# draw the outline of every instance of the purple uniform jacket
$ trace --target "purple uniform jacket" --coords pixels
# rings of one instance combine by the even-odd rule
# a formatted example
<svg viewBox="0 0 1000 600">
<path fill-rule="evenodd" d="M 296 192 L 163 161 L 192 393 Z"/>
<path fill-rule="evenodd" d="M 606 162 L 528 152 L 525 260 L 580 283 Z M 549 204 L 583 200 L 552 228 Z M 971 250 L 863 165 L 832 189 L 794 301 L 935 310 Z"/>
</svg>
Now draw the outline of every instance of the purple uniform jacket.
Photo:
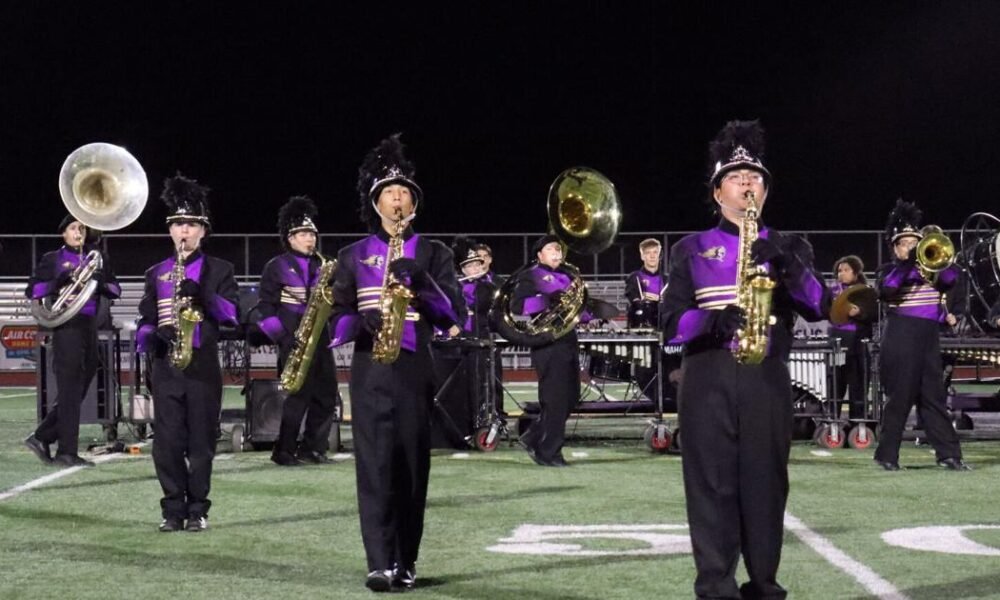
<svg viewBox="0 0 1000 600">
<path fill-rule="evenodd" d="M 879 271 L 878 290 L 880 296 L 887 306 L 888 313 L 904 316 L 925 319 L 944 323 L 948 312 L 946 306 L 946 292 L 955 286 L 960 270 L 956 265 L 952 265 L 939 273 L 936 282 L 932 285 L 923 278 L 917 266 L 912 261 L 897 261 L 883 266 Z"/>
<path fill-rule="evenodd" d="M 739 238 L 738 227 L 724 219 L 713 229 L 687 236 L 673 246 L 670 254 L 669 283 L 661 301 L 660 318 L 669 344 L 685 344 L 688 353 L 720 348 L 733 349 L 735 339 L 720 340 L 711 332 L 712 312 L 736 303 L 737 288 L 736 279 Z M 782 251 L 784 264 L 772 297 L 772 314 L 778 322 L 770 327 L 768 355 L 786 360 L 791 347 L 792 333 L 796 312 L 810 322 L 824 319 L 829 306 L 829 291 L 812 266 L 812 249 L 806 241 L 796 236 L 784 235 L 761 226 L 758 237 L 773 240 Z M 774 265 L 766 264 L 769 273 L 778 273 Z"/>
<path fill-rule="evenodd" d="M 659 302 L 665 283 L 665 279 L 660 273 L 652 273 L 642 268 L 627 275 L 625 294 L 630 303 L 645 301 L 652 302 Z"/>
<path fill-rule="evenodd" d="M 59 294 L 58 280 L 62 274 L 71 272 L 78 267 L 82 259 L 80 252 L 64 246 L 58 250 L 44 254 L 25 290 L 26 296 L 34 300 Z M 96 314 L 97 306 L 97 294 L 112 299 L 120 298 L 121 289 L 111 270 L 106 256 L 102 255 L 103 263 L 102 269 L 104 282 L 99 285 L 94 294 L 84 305 L 78 314 L 92 317 Z M 84 247 L 83 256 L 95 248 L 89 247 Z M 71 296 L 70 302 L 75 298 Z"/>
<path fill-rule="evenodd" d="M 308 256 L 289 251 L 270 260 L 264 267 L 261 278 L 258 308 L 261 319 L 257 325 L 273 342 L 278 343 L 293 336 L 306 309 L 309 297 L 318 279 L 321 261 L 318 256 Z"/>
<path fill-rule="evenodd" d="M 553 294 L 565 291 L 571 284 L 573 277 L 561 267 L 554 269 L 539 263 L 519 273 L 514 288 L 512 302 L 512 310 L 518 314 L 532 316 L 546 310 L 551 304 Z M 590 321 L 592 317 L 588 310 L 583 310 L 580 319 L 581 324 Z"/>
<path fill-rule="evenodd" d="M 338 255 L 338 268 L 334 278 L 334 305 L 331 325 L 332 331 L 331 346 L 338 346 L 352 341 L 357 343 L 356 350 L 371 350 L 372 336 L 362 328 L 362 312 L 379 311 L 379 299 L 385 275 L 389 235 L 381 229 L 376 233 L 342 249 Z M 417 295 L 408 308 L 400 348 L 412 352 L 417 351 L 418 327 L 427 327 L 426 332 L 435 327 L 444 331 L 459 323 L 459 315 L 465 312 L 461 291 L 454 272 L 452 253 L 444 244 L 424 238 L 408 229 L 404 232 L 403 257 L 415 259 L 423 271 L 411 281 L 401 282 Z"/>
<path fill-rule="evenodd" d="M 237 316 L 238 288 L 234 278 L 234 266 L 229 262 L 203 254 L 198 250 L 191 254 L 184 265 L 185 277 L 199 283 L 202 295 L 194 301 L 203 308 L 204 320 L 195 326 L 192 341 L 194 349 L 217 343 L 219 325 L 224 323 L 234 326 L 238 324 Z M 156 337 L 155 331 L 159 326 L 173 325 L 172 306 L 174 283 L 171 279 L 176 257 L 170 257 L 147 270 L 145 274 L 145 288 L 139 307 L 140 318 L 137 333 L 137 347 L 140 352 L 151 352 L 155 350 Z"/>
<path fill-rule="evenodd" d="M 462 283 L 462 292 L 467 310 L 467 317 L 464 323 L 463 330 L 468 333 L 478 337 L 487 335 L 488 329 L 488 314 L 496 287 L 486 274 L 478 278 Z"/>
</svg>

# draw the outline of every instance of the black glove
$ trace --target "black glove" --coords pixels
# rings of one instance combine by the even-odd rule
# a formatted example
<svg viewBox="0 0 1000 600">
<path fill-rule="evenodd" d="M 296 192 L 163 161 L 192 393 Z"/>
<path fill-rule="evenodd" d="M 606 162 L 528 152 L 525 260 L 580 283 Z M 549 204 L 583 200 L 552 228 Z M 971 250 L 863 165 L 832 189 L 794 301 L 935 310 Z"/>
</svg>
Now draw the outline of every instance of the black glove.
<svg viewBox="0 0 1000 600">
<path fill-rule="evenodd" d="M 909 250 L 907 257 L 903 262 L 911 265 L 915 264 L 917 259 L 917 250 L 916 246 L 915 246 Z"/>
<path fill-rule="evenodd" d="M 369 334 L 374 335 L 381 329 L 383 324 L 382 315 L 379 310 L 371 310 L 361 313 L 363 327 Z"/>
<path fill-rule="evenodd" d="M 97 288 L 101 290 L 106 282 L 106 277 L 103 270 L 98 270 L 93 273 L 91 280 L 97 283 Z"/>
<path fill-rule="evenodd" d="M 187 278 L 182 280 L 179 287 L 180 296 L 185 297 L 189 297 L 193 299 L 200 299 L 201 289 L 200 284 L 192 279 Z"/>
<path fill-rule="evenodd" d="M 783 252 L 776 243 L 768 239 L 763 238 L 759 238 L 751 244 L 751 260 L 758 265 L 762 265 L 765 263 L 770 263 L 777 269 L 781 269 L 784 265 L 785 261 L 785 257 Z"/>
<path fill-rule="evenodd" d="M 405 283 L 408 279 L 411 284 L 418 285 L 422 283 L 426 274 L 423 268 L 413 259 L 404 257 L 394 260 L 389 267 L 390 273 L 399 281 Z"/>
<path fill-rule="evenodd" d="M 156 329 L 155 334 L 158 341 L 158 345 L 162 348 L 169 348 L 177 339 L 177 333 L 176 328 L 172 325 L 163 325 Z"/>
<path fill-rule="evenodd" d="M 68 284 L 72 278 L 73 270 L 67 270 L 58 274 L 55 279 L 56 288 L 60 289 Z"/>
<path fill-rule="evenodd" d="M 285 355 L 289 354 L 293 348 L 295 340 L 294 336 L 286 334 L 282 336 L 278 339 L 276 344 L 278 348 L 280 354 Z"/>
<path fill-rule="evenodd" d="M 731 339 L 738 329 L 745 327 L 747 323 L 746 316 L 743 310 L 739 307 L 735 305 L 729 305 L 720 311 L 713 311 L 710 330 L 713 335 L 723 340 Z"/>
</svg>

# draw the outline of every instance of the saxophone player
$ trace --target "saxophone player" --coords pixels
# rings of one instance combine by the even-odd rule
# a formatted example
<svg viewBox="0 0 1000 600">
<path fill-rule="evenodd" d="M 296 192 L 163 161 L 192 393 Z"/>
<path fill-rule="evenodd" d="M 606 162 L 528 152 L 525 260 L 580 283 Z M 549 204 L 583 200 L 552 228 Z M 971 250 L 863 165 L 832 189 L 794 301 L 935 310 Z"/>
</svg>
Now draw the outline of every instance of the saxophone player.
<svg viewBox="0 0 1000 600">
<path fill-rule="evenodd" d="M 782 544 L 784 511 L 788 490 L 787 465 L 791 439 L 792 411 L 789 374 L 786 365 L 790 350 L 795 312 L 812 321 L 823 319 L 830 298 L 824 282 L 813 269 L 811 246 L 796 236 L 786 236 L 755 222 L 757 240 L 740 240 L 748 207 L 755 197 L 758 209 L 765 207 L 772 178 L 764 163 L 764 135 L 758 122 L 731 121 L 719 133 L 709 147 L 709 197 L 722 217 L 715 228 L 685 237 L 673 246 L 670 254 L 668 284 L 659 308 L 666 339 L 686 345 L 679 393 L 679 416 L 683 434 L 683 471 L 688 519 L 697 574 L 693 589 L 698 598 L 784 598 L 786 593 L 776 580 Z M 755 265 L 763 265 L 774 284 L 770 312 L 759 316 L 769 340 L 759 365 L 737 361 L 735 339 L 754 326 L 747 322 L 747 307 L 738 305 L 736 272 L 756 271 Z M 737 587 L 735 573 L 741 552 L 751 581 Z M 738 255 L 750 263 L 739 268 Z"/>
<path fill-rule="evenodd" d="M 261 277 L 258 310 L 261 317 L 259 327 L 278 348 L 278 371 L 282 372 L 296 344 L 296 336 L 314 288 L 323 284 L 320 280 L 322 257 L 316 252 L 318 231 L 314 220 L 318 212 L 312 200 L 303 196 L 290 198 L 279 210 L 278 231 L 285 252 L 269 261 L 265 266 Z M 280 430 L 271 460 L 281 466 L 297 466 L 305 463 L 325 464 L 334 462 L 326 455 L 329 435 L 340 399 L 333 356 L 328 347 L 330 342 L 328 329 L 324 326 L 302 386 L 298 391 L 289 393 L 284 402 Z M 301 446 L 297 441 L 304 417 L 305 424 Z"/>
<path fill-rule="evenodd" d="M 423 192 L 414 179 L 414 167 L 406 158 L 398 134 L 384 140 L 367 155 L 359 171 L 360 215 L 372 234 L 340 251 L 334 281 L 333 334 L 332 347 L 354 341 L 350 393 L 360 522 L 368 569 L 366 587 L 378 593 L 415 586 L 415 569 L 423 527 L 430 462 L 430 437 L 429 414 L 435 388 L 429 346 L 434 326 L 455 336 L 459 314 L 464 314 L 459 286 L 453 268 L 451 252 L 444 244 L 419 236 L 410 225 L 420 204 Z M 383 301 L 399 283 L 414 297 L 385 311 Z M 385 334 L 395 329 L 396 337 Z"/>
<path fill-rule="evenodd" d="M 53 365 L 57 387 L 55 404 L 35 430 L 25 441 L 25 445 L 45 463 L 63 466 L 94 466 L 78 455 L 80 408 L 97 368 L 97 325 L 99 298 L 117 299 L 122 291 L 110 267 L 107 257 L 102 255 L 102 268 L 94 273 L 92 279 L 98 283 L 94 293 L 73 318 L 53 329 L 52 339 Z M 97 248 L 88 244 L 88 227 L 68 214 L 58 226 L 64 243 L 60 249 L 45 254 L 37 266 L 25 292 L 29 298 L 36 299 L 57 295 L 69 284 L 74 273 L 91 250 Z M 51 456 L 50 445 L 58 441 L 58 448 L 55 457 Z"/>
<path fill-rule="evenodd" d="M 210 480 L 219 426 L 222 395 L 222 376 L 218 356 L 217 343 L 220 324 L 237 325 L 238 290 L 232 263 L 204 254 L 200 245 L 211 228 L 207 188 L 179 174 L 166 180 L 161 198 L 168 207 L 167 223 L 174 250 L 171 257 L 146 270 L 144 293 L 139 305 L 140 318 L 136 335 L 137 349 L 152 357 L 152 391 L 155 404 L 153 462 L 163 493 L 161 501 L 162 521 L 159 526 L 160 532 L 186 531 L 199 532 L 208 528 Z M 190 319 L 176 307 L 182 303 L 199 312 L 201 320 Z"/>
</svg>

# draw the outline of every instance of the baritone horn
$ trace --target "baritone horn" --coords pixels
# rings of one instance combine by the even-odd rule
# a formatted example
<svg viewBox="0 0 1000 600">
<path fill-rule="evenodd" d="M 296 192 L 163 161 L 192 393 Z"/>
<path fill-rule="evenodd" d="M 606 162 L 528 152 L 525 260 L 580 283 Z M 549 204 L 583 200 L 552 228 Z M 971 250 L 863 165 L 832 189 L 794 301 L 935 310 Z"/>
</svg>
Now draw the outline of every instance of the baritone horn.
<svg viewBox="0 0 1000 600">
<path fill-rule="evenodd" d="M 119 230 L 136 220 L 142 211 L 148 198 L 148 181 L 140 164 L 125 148 L 105 143 L 91 143 L 77 149 L 67 156 L 60 172 L 58 185 L 62 200 L 69 213 L 78 221 L 90 228 L 101 231 Z M 62 325 L 80 311 L 96 290 L 97 283 L 92 276 L 103 266 L 100 251 L 92 250 L 83 258 L 67 284 L 54 299 L 40 299 L 32 302 L 31 311 L 40 325 L 50 329 Z"/>
<path fill-rule="evenodd" d="M 916 261 L 922 276 L 931 283 L 938 275 L 954 263 L 956 256 L 954 244 L 938 225 L 927 225 L 921 229 L 922 237 L 916 247 Z"/>
</svg>

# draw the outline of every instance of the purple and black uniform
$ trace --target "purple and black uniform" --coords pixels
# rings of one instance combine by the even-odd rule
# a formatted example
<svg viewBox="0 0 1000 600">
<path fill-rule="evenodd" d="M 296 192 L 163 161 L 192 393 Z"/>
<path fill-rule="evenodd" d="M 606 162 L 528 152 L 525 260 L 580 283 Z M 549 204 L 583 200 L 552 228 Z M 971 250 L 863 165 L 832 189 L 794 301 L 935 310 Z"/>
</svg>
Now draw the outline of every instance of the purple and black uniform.
<svg viewBox="0 0 1000 600">
<path fill-rule="evenodd" d="M 56 395 L 55 402 L 35 431 L 35 437 L 46 445 L 59 441 L 57 455 L 78 456 L 80 407 L 97 369 L 97 319 L 100 298 L 112 300 L 120 297 L 121 289 L 110 267 L 107 257 L 102 255 L 103 265 L 101 271 L 94 277 L 98 284 L 94 293 L 75 316 L 52 331 L 53 368 L 56 379 Z M 80 251 L 64 246 L 58 250 L 44 254 L 25 290 L 26 296 L 34 300 L 58 295 L 72 273 L 92 248 L 84 247 L 82 257 Z"/>
<path fill-rule="evenodd" d="M 939 330 L 948 313 L 944 294 L 955 286 L 960 270 L 954 264 L 941 272 L 933 285 L 924 280 L 913 260 L 888 263 L 879 269 L 878 292 L 887 307 L 886 324 L 880 341 L 881 379 L 888 397 L 882 416 L 881 433 L 875 455 L 877 461 L 897 463 L 905 422 L 914 404 L 924 424 L 925 430 L 939 460 L 952 458 L 961 459 L 961 449 L 957 434 L 952 426 L 945 406 L 946 392 L 942 378 Z"/>
<path fill-rule="evenodd" d="M 369 570 L 389 570 L 395 564 L 411 569 L 417 559 L 423 528 L 430 463 L 430 411 L 435 391 L 430 346 L 433 327 L 446 331 L 459 322 L 458 314 L 464 313 L 459 285 L 455 276 L 451 251 L 440 242 L 428 240 L 408 229 L 404 232 L 403 256 L 415 260 L 420 270 L 403 282 L 417 295 L 407 312 L 398 360 L 388 365 L 372 361 L 373 336 L 365 314 L 379 311 L 378 301 L 385 273 L 389 236 L 381 228 L 377 233 L 344 248 L 338 254 L 338 268 L 334 278 L 333 347 L 354 341 L 350 388 L 358 499 L 363 542 Z"/>
<path fill-rule="evenodd" d="M 185 277 L 197 283 L 200 291 L 192 303 L 202 308 L 204 319 L 195 325 L 192 338 L 193 356 L 191 363 L 182 371 L 171 365 L 167 357 L 168 346 L 157 333 L 157 329 L 174 325 L 171 307 L 175 287 L 171 277 L 175 263 L 174 256 L 146 270 L 144 293 L 139 305 L 140 320 L 136 335 L 138 350 L 152 356 L 152 391 L 155 403 L 154 424 L 156 435 L 153 450 L 153 461 L 163 493 L 161 507 L 164 518 L 193 519 L 207 516 L 211 503 L 208 497 L 220 416 L 222 393 L 222 379 L 217 346 L 220 324 L 237 326 L 238 289 L 232 263 L 194 251 L 185 261 Z"/>
<path fill-rule="evenodd" d="M 628 316 L 628 326 L 633 328 L 646 327 L 654 328 L 658 327 L 658 307 L 661 295 L 665 285 L 666 279 L 662 274 L 650 272 L 643 267 L 627 276 L 626 280 L 625 295 L 629 303 Z"/>
<path fill-rule="evenodd" d="M 531 348 L 532 363 L 537 372 L 540 416 L 521 437 L 521 441 L 542 463 L 559 464 L 564 461 L 561 453 L 565 437 L 565 424 L 572 408 L 580 397 L 580 369 L 577 336 L 575 331 L 571 331 L 562 337 L 550 343 Z M 547 310 L 570 285 L 573 279 L 571 275 L 561 268 L 554 269 L 539 263 L 519 272 L 516 276 L 511 304 L 512 312 L 522 315 L 532 316 Z M 580 322 L 589 320 L 589 315 L 585 311 Z"/>
<path fill-rule="evenodd" d="M 328 439 L 339 400 L 335 364 L 329 347 L 330 337 L 328 328 L 324 327 L 303 386 L 297 393 L 288 395 L 283 405 L 281 426 L 274 452 L 306 456 L 312 453 L 325 454 L 329 445 Z M 317 282 L 321 260 L 317 255 L 309 256 L 290 250 L 268 261 L 261 276 L 257 308 L 261 318 L 257 325 L 278 348 L 278 373 L 282 371 L 295 342 L 295 335 L 306 309 L 309 298 Z M 304 417 L 305 424 L 301 449 L 297 441 Z"/>
<path fill-rule="evenodd" d="M 784 591 L 776 582 L 783 532 L 783 518 L 788 489 L 787 465 L 791 439 L 792 405 L 790 379 L 786 364 L 792 343 L 792 329 L 796 313 L 811 321 L 821 320 L 828 309 L 829 295 L 825 284 L 812 267 L 812 249 L 803 239 L 760 227 L 759 236 L 772 242 L 782 251 L 779 262 L 765 264 L 777 283 L 773 295 L 772 313 L 777 322 L 770 327 L 767 354 L 760 365 L 739 364 L 733 357 L 734 339 L 721 336 L 714 325 L 724 308 L 735 303 L 739 229 L 726 219 L 715 228 L 683 238 L 670 251 L 669 282 L 659 310 L 666 337 L 672 343 L 685 345 L 682 380 L 679 389 L 679 416 L 683 431 L 683 469 L 688 517 L 698 575 L 695 584 L 696 594 L 707 597 L 740 598 L 734 575 L 741 551 L 754 589 L 765 597 L 784 597 Z"/>
</svg>

